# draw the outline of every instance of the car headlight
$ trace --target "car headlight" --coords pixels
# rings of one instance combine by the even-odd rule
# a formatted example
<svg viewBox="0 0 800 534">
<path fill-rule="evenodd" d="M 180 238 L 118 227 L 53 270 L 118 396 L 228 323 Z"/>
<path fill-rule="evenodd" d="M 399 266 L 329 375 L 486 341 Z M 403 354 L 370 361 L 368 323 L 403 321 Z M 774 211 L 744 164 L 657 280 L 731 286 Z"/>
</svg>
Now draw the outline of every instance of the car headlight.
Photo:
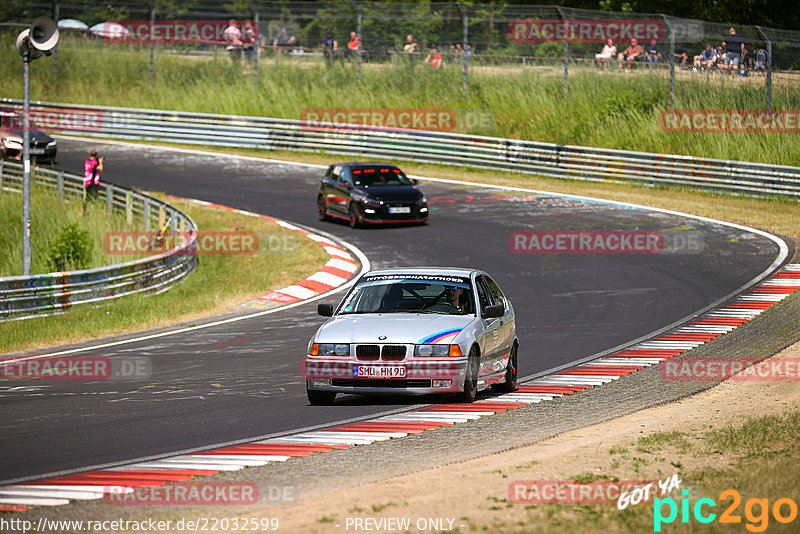
<svg viewBox="0 0 800 534">
<path fill-rule="evenodd" d="M 417 201 L 418 204 L 426 204 L 427 201 L 425 196 L 423 194 Z"/>
<path fill-rule="evenodd" d="M 356 201 L 368 204 L 378 204 L 379 202 L 378 200 L 370 196 L 363 193 L 357 192 L 351 193 L 351 198 Z"/>
<path fill-rule="evenodd" d="M 425 344 L 421 345 L 415 345 L 414 355 L 420 357 L 460 357 L 462 354 L 459 345 L 455 344 L 450 345 L 442 344 Z"/>
<path fill-rule="evenodd" d="M 350 344 L 342 344 L 324 343 L 318 345 L 318 356 L 350 356 Z"/>
<path fill-rule="evenodd" d="M 56 146 L 56 140 L 52 141 L 47 144 L 47 148 L 50 148 Z"/>
</svg>

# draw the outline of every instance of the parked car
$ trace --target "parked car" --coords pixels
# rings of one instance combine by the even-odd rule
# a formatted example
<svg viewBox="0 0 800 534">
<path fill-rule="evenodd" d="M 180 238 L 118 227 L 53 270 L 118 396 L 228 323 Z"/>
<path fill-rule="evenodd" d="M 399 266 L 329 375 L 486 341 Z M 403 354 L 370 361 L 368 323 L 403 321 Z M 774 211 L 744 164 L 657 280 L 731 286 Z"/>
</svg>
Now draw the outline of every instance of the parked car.
<svg viewBox="0 0 800 534">
<path fill-rule="evenodd" d="M 494 280 L 485 272 L 475 269 L 427 267 L 382 270 L 365 273 L 354 285 L 335 310 L 331 304 L 318 304 L 319 315 L 332 317 L 320 327 L 309 342 L 303 368 L 309 402 L 314 405 L 332 404 L 338 393 L 365 394 L 419 394 L 448 393 L 458 395 L 464 402 L 472 402 L 479 391 L 490 386 L 497 390 L 511 392 L 516 388 L 518 347 L 513 307 Z"/>
<path fill-rule="evenodd" d="M 425 196 L 417 187 L 417 181 L 409 179 L 400 169 L 393 165 L 377 163 L 345 163 L 331 165 L 322 179 L 317 199 L 318 218 L 323 221 L 332 218 L 347 220 L 353 228 L 366 224 L 405 223 L 425 223 L 428 219 L 428 208 Z"/>
</svg>

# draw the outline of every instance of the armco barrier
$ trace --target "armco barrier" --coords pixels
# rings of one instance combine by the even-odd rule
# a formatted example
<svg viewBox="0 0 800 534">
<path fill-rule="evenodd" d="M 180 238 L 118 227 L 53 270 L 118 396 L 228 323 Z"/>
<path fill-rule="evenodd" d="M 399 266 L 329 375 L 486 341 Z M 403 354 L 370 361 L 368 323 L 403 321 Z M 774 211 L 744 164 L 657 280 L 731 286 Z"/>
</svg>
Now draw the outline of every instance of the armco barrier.
<svg viewBox="0 0 800 534">
<path fill-rule="evenodd" d="M 298 120 L 49 103 L 37 102 L 32 107 L 33 112 L 52 117 L 53 130 L 85 136 L 275 150 L 323 152 L 369 158 L 386 158 L 518 172 L 560 178 L 595 181 L 633 182 L 654 185 L 670 185 L 748 195 L 784 195 L 800 199 L 800 167 L 782 166 L 676 155 L 667 155 L 555 144 L 481 136 L 416 130 L 388 131 L 360 126 L 348 128 L 326 123 L 309 124 Z M 21 100 L 0 99 L 0 108 L 21 110 Z"/>
<path fill-rule="evenodd" d="M 109 211 L 121 210 L 131 222 L 134 216 L 143 220 L 145 230 L 168 228 L 171 232 L 182 231 L 186 237 L 182 244 L 162 253 L 138 260 L 99 268 L 78 271 L 0 278 L 0 321 L 25 318 L 54 313 L 76 304 L 102 301 L 140 292 L 158 292 L 166 290 L 192 272 L 197 267 L 197 256 L 191 252 L 197 238 L 197 226 L 191 218 L 168 203 L 124 187 L 103 183 L 99 195 Z M 83 196 L 83 177 L 58 170 L 38 168 L 31 174 L 36 184 L 56 190 L 60 200 L 66 195 Z M 22 164 L 0 161 L 0 191 L 22 191 Z"/>
</svg>

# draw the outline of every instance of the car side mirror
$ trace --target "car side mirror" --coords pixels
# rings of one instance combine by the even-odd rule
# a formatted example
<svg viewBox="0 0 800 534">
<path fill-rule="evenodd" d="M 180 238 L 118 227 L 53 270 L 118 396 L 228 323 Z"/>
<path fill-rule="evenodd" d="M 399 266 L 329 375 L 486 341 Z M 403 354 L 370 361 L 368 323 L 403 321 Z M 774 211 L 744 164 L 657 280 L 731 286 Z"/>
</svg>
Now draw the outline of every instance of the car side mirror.
<svg viewBox="0 0 800 534">
<path fill-rule="evenodd" d="M 416 185 L 420 185 L 418 184 L 420 183 L 418 179 L 411 179 L 411 183 L 416 186 Z"/>
<path fill-rule="evenodd" d="M 502 317 L 505 312 L 504 305 L 492 305 L 490 306 L 486 306 L 483 311 L 484 318 L 495 318 Z"/>
<path fill-rule="evenodd" d="M 333 314 L 333 306 L 330 304 L 318 304 L 317 311 L 319 316 L 331 317 Z"/>
</svg>

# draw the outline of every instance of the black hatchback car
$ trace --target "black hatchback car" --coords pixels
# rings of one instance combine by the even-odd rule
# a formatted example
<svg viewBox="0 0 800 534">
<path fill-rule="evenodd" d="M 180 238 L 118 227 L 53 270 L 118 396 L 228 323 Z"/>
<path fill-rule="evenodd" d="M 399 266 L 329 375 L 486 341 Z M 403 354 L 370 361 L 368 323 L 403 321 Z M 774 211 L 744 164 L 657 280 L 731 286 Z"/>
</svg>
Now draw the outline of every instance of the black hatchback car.
<svg viewBox="0 0 800 534">
<path fill-rule="evenodd" d="M 409 179 L 400 169 L 393 165 L 376 163 L 344 163 L 331 165 L 322 180 L 317 200 L 318 217 L 321 221 L 336 218 L 347 220 L 352 227 L 370 224 L 395 223 L 426 223 L 428 218 L 428 208 L 426 198 L 416 186 L 418 181 Z"/>
</svg>

